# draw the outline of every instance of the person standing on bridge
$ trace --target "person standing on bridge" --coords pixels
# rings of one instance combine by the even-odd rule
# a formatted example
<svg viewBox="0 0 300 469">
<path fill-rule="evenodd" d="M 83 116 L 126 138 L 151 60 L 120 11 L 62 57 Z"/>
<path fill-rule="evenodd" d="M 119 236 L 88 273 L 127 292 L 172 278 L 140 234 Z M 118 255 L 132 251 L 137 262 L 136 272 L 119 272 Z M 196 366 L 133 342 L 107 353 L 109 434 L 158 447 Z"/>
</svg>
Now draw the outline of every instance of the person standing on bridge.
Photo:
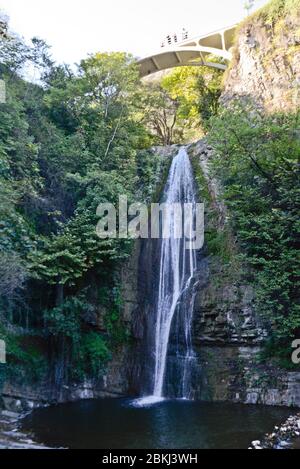
<svg viewBox="0 0 300 469">
<path fill-rule="evenodd" d="M 184 27 L 182 30 L 182 40 L 187 40 L 188 38 L 188 32 Z"/>
</svg>

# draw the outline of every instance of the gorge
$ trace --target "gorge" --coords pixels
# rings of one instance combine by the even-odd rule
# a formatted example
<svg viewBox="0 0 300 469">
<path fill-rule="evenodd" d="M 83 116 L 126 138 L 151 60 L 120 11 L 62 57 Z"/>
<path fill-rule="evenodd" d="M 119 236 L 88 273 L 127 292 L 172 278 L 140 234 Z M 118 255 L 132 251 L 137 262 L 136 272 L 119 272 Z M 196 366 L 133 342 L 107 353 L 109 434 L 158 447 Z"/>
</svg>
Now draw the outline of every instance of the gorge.
<svg viewBox="0 0 300 469">
<path fill-rule="evenodd" d="M 40 445 L 75 448 L 247 448 L 253 440 L 261 439 L 300 407 L 300 368 L 292 358 L 300 330 L 298 258 L 299 182 L 299 123 L 300 5 L 298 0 L 273 0 L 237 27 L 231 63 L 226 71 L 202 67 L 182 67 L 142 82 L 135 61 L 127 53 L 95 54 L 82 61 L 77 70 L 53 63 L 45 42 L 36 39 L 30 47 L 9 35 L 6 23 L 0 21 L 0 77 L 7 85 L 7 102 L 0 105 L 0 342 L 5 340 L 7 361 L 0 364 L 0 446 L 10 446 L 15 429 L 31 434 Z M 190 207 L 188 222 L 181 231 L 191 236 L 195 225 L 196 204 L 204 204 L 204 244 L 199 250 L 187 249 L 186 239 L 174 236 L 178 212 L 170 210 L 163 221 L 172 236 L 155 239 L 98 239 L 96 232 L 99 203 L 117 205 L 120 195 L 126 196 L 130 204 L 142 203 L 150 208 L 152 203 L 168 203 L 178 209 L 184 203 Z M 32 83 L 24 78 L 23 68 L 38 67 L 42 83 Z M 25 412 L 29 414 L 19 424 L 14 421 Z"/>
</svg>

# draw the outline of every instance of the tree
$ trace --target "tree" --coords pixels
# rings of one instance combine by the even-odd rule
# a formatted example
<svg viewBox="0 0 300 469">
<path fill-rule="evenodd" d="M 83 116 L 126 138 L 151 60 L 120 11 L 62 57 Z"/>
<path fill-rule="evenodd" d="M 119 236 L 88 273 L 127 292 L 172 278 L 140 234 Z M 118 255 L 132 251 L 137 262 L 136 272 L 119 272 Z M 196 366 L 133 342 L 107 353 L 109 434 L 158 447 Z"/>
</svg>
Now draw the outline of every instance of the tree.
<svg viewBox="0 0 300 469">
<path fill-rule="evenodd" d="M 285 365 L 290 365 L 289 351 L 292 340 L 296 338 L 300 330 L 299 289 L 299 257 L 297 253 L 300 203 L 299 192 L 299 173 L 298 162 L 300 151 L 300 145 L 298 133 L 300 115 L 278 115 L 266 116 L 259 113 L 251 103 L 243 106 L 236 102 L 230 109 L 224 109 L 220 116 L 212 119 L 212 128 L 209 139 L 215 151 L 211 165 L 211 169 L 222 182 L 224 199 L 229 209 L 232 229 L 237 235 L 241 252 L 240 257 L 248 268 L 247 281 L 252 281 L 256 294 L 256 309 L 269 329 L 272 347 L 269 351 Z"/>
<path fill-rule="evenodd" d="M 44 340 L 44 349 L 51 348 L 56 383 L 62 384 L 64 366 L 87 362 L 96 370 L 96 360 L 108 356 L 108 345 L 98 333 L 91 334 L 83 316 L 90 307 L 84 293 L 96 275 L 98 284 L 113 286 L 116 281 L 119 263 L 129 254 L 131 243 L 125 240 L 100 240 L 96 234 L 97 217 L 96 208 L 101 201 L 117 202 L 119 194 L 127 194 L 130 201 L 134 198 L 136 185 L 140 185 L 137 164 L 137 152 L 151 141 L 143 124 L 136 118 L 139 75 L 133 59 L 124 53 L 97 54 L 82 62 L 76 73 L 67 66 L 58 66 L 52 63 L 47 45 L 43 41 L 35 39 L 29 47 L 15 37 L 1 42 L 0 53 L 0 72 L 7 85 L 7 102 L 0 105 L 0 256 L 6 263 L 0 266 L 0 327 L 4 327 L 4 337 L 13 336 L 13 325 L 26 325 Z M 26 66 L 38 67 L 40 79 L 38 84 L 29 83 L 22 77 Z M 25 367 L 25 354 L 13 354 L 16 359 L 16 366 Z M 71 354 L 75 337 L 78 355 Z M 68 337 L 68 330 L 74 333 L 71 341 Z M 16 340 L 8 340 L 7 344 L 14 344 Z M 88 365 L 83 368 L 86 374 Z"/>
<path fill-rule="evenodd" d="M 189 142 L 201 136 L 207 130 L 207 126 L 210 118 L 218 113 L 219 101 L 221 90 L 222 71 L 205 67 L 198 67 L 179 67 L 174 69 L 161 79 L 160 82 L 155 81 L 146 83 L 141 90 L 139 99 L 142 110 L 140 119 L 149 130 L 153 136 L 155 142 L 164 145 L 169 145 L 173 143 L 178 143 Z"/>
<path fill-rule="evenodd" d="M 178 104 L 176 100 L 172 99 L 168 93 L 160 84 L 154 83 L 144 86 L 141 92 L 141 95 L 142 121 L 148 128 L 154 137 L 156 142 L 162 145 L 169 145 L 178 142 L 178 135 L 180 132 L 176 127 Z"/>
<path fill-rule="evenodd" d="M 254 6 L 255 2 L 255 0 L 248 0 L 244 2 L 244 8 L 247 14 L 248 15 L 249 15 Z"/>
<path fill-rule="evenodd" d="M 0 275 L 0 297 L 4 298 L 10 302 L 15 300 L 17 293 L 24 288 L 24 284 L 28 276 L 26 269 L 22 260 L 18 254 L 11 252 L 1 252 Z"/>
<path fill-rule="evenodd" d="M 211 117 L 217 114 L 219 107 L 219 100 L 221 93 L 221 83 L 223 72 L 219 70 L 206 67 L 181 67 L 176 69 L 162 79 L 162 86 L 168 93 L 172 99 L 177 101 L 178 105 L 177 116 L 177 122 L 180 127 L 185 130 L 181 133 L 185 133 L 188 129 L 198 132 L 198 136 L 201 128 L 205 131 L 207 123 Z"/>
</svg>

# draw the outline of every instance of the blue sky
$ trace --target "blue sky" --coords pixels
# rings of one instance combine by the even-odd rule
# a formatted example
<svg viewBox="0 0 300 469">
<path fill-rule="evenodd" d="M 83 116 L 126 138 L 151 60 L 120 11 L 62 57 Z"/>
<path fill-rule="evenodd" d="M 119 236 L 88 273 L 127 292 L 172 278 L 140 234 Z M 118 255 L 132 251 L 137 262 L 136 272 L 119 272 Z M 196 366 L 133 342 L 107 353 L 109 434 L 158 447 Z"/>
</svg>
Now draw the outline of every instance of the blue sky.
<svg viewBox="0 0 300 469">
<path fill-rule="evenodd" d="M 52 55 L 57 61 L 71 63 L 78 62 L 88 54 L 98 51 L 107 51 L 122 50 L 130 52 L 139 57 L 155 52 L 159 47 L 164 36 L 175 31 L 181 31 L 184 26 L 192 36 L 216 30 L 225 26 L 229 26 L 241 20 L 245 15 L 244 0 L 67 0 L 0 0 L 0 7 L 10 18 L 11 29 L 28 39 L 35 35 L 44 39 L 52 46 Z M 268 0 L 256 0 L 256 8 L 266 4 Z"/>
</svg>

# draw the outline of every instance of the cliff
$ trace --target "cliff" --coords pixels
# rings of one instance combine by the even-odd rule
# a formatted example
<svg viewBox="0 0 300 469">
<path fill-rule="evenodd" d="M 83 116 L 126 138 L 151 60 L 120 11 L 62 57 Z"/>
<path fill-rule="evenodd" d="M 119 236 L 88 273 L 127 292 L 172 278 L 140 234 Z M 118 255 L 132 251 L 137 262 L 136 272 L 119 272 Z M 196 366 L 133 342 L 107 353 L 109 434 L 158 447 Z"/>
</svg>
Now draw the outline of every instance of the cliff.
<svg viewBox="0 0 300 469">
<path fill-rule="evenodd" d="M 236 98 L 250 97 L 258 104 L 262 106 L 268 111 L 294 111 L 300 106 L 300 0 L 275 0 L 254 14 L 242 23 L 237 30 L 236 43 L 233 52 L 234 57 L 224 79 L 224 90 L 221 101 L 225 104 Z"/>
<path fill-rule="evenodd" d="M 219 198 L 218 182 L 209 176 L 208 163 L 212 150 L 204 140 L 188 148 L 194 166 L 196 178 L 209 201 L 206 216 L 214 220 L 206 236 L 207 241 L 205 249 L 199 260 L 199 289 L 196 296 L 193 329 L 193 343 L 197 356 L 197 372 L 193 380 L 193 393 L 196 398 L 211 401 L 231 401 L 255 404 L 259 403 L 273 405 L 300 405 L 300 373 L 288 372 L 260 362 L 261 345 L 267 335 L 257 315 L 254 306 L 254 293 L 239 271 L 239 266 L 229 271 L 224 260 L 228 254 L 227 248 L 234 249 L 234 240 L 227 239 L 230 235 L 226 228 L 226 208 Z M 299 0 L 287 1 L 272 1 L 273 7 L 268 6 L 245 21 L 238 30 L 233 61 L 224 79 L 223 103 L 228 104 L 234 99 L 250 98 L 269 112 L 296 110 L 300 103 L 300 9 L 291 8 L 292 4 L 299 6 Z M 102 377 L 98 380 L 81 383 L 65 383 L 60 390 L 46 386 L 19 385 L 6 383 L 3 390 L 3 402 L 5 407 L 18 411 L 22 409 L 27 410 L 42 403 L 118 395 L 139 394 L 142 372 L 141 357 L 145 352 L 142 339 L 149 307 L 144 301 L 147 296 L 150 280 L 148 276 L 152 253 L 148 245 L 137 242 L 131 257 L 120 272 L 123 303 L 122 322 L 131 333 L 131 342 L 119 346 Z M 94 323 L 105 333 L 103 327 L 105 310 L 99 305 Z M 165 183 L 164 173 L 158 173 L 157 192 Z M 173 147 L 164 149 L 160 156 L 167 157 L 174 151 Z"/>
<path fill-rule="evenodd" d="M 199 197 L 205 200 L 205 211 L 206 243 L 198 267 L 201 277 L 195 301 L 193 324 L 193 341 L 198 363 L 198 376 L 195 380 L 194 394 L 198 399 L 210 401 L 229 401 L 250 404 L 259 404 L 285 406 L 300 406 L 300 373 L 282 369 L 270 361 L 262 360 L 263 345 L 268 336 L 264 323 L 258 313 L 255 302 L 255 293 L 253 285 L 249 284 L 247 272 L 235 259 L 236 250 L 235 239 L 227 224 L 228 215 L 226 207 L 221 203 L 218 183 L 207 169 L 213 154 L 212 148 L 204 140 L 189 146 L 189 154 L 194 167 L 195 177 L 200 190 Z"/>
</svg>

